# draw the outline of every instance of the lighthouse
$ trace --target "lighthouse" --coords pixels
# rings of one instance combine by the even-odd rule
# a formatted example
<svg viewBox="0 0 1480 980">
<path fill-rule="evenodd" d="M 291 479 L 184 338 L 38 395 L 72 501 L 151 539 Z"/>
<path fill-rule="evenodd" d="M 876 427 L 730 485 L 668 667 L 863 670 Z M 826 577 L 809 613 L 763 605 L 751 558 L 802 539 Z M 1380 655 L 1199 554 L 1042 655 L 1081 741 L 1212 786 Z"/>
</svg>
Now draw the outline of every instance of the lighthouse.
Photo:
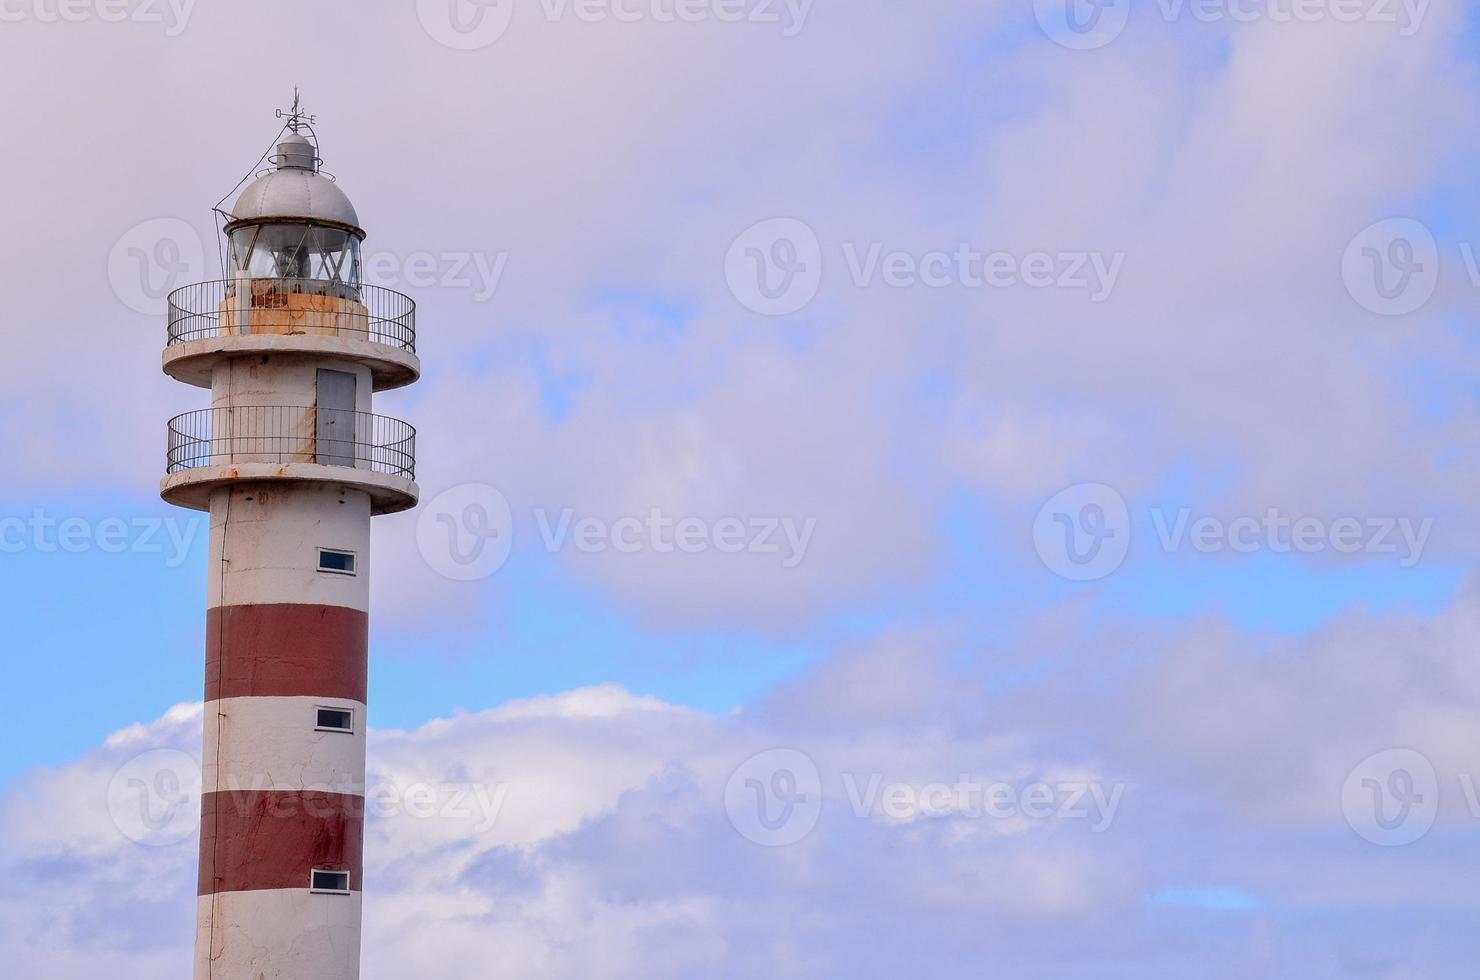
<svg viewBox="0 0 1480 980">
<path fill-rule="evenodd" d="M 418 379 L 414 303 L 401 294 L 361 282 L 361 248 L 367 234 L 350 199 L 323 169 L 314 122 L 295 102 L 267 163 L 224 214 L 223 279 L 185 286 L 170 295 L 163 369 L 171 378 L 209 391 L 209 406 L 171 419 L 161 495 L 168 503 L 210 513 L 205 658 L 204 769 L 195 980 L 354 980 L 360 973 L 366 762 L 370 533 L 372 517 L 415 507 L 415 431 L 408 423 L 374 414 L 373 395 Z"/>
</svg>

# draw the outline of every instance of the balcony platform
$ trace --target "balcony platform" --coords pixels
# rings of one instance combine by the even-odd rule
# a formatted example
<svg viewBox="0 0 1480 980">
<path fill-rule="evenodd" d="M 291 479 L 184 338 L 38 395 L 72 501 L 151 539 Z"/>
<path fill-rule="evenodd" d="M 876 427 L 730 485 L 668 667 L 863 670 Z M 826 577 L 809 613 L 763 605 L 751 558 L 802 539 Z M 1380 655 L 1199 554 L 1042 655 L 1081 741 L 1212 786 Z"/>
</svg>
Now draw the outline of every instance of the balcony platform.
<svg viewBox="0 0 1480 980">
<path fill-rule="evenodd" d="M 169 422 L 166 474 L 161 484 L 161 495 L 168 503 L 208 511 L 212 492 L 224 485 L 248 482 L 313 482 L 339 484 L 369 493 L 374 514 L 394 513 L 415 507 L 420 494 L 415 481 L 415 429 L 403 421 L 373 414 L 302 406 L 243 406 L 206 409 L 180 415 Z"/>
<path fill-rule="evenodd" d="M 420 378 L 420 363 L 416 354 L 415 303 L 403 294 L 380 287 L 315 279 L 240 278 L 193 284 L 174 291 L 169 298 L 167 345 L 161 360 L 164 372 L 177 380 L 200 387 L 211 387 L 212 371 L 224 361 L 235 357 L 292 354 L 334 358 L 362 364 L 370 369 L 376 391 L 406 386 Z"/>
<path fill-rule="evenodd" d="M 212 373 L 221 362 L 232 358 L 256 355 L 295 354 L 340 359 L 369 366 L 376 391 L 393 390 L 413 383 L 420 378 L 420 360 L 414 353 L 382 344 L 350 337 L 268 334 L 211 336 L 177 343 L 166 348 L 162 357 L 162 366 L 165 373 L 178 381 L 204 388 L 211 388 Z"/>
<path fill-rule="evenodd" d="M 419 488 L 414 481 L 405 477 L 356 467 L 299 462 L 281 464 L 262 462 L 247 462 L 204 465 L 181 469 L 164 477 L 161 483 L 161 497 L 171 504 L 201 511 L 209 511 L 212 492 L 226 485 L 255 482 L 294 483 L 334 483 L 370 494 L 372 514 L 378 515 L 402 512 L 415 507 L 419 499 Z"/>
</svg>

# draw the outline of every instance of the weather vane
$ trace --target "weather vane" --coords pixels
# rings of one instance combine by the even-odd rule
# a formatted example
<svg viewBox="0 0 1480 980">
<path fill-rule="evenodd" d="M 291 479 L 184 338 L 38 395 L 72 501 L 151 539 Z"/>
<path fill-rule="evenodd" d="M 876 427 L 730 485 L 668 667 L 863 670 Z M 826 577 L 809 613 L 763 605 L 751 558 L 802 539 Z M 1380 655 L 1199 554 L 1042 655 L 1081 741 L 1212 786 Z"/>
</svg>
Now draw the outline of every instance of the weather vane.
<svg viewBox="0 0 1480 980">
<path fill-rule="evenodd" d="M 276 114 L 277 118 L 288 118 L 288 126 L 296 135 L 305 124 L 311 126 L 316 120 L 316 116 L 302 112 L 299 90 L 295 85 L 294 92 L 294 100 L 291 110 L 277 109 Z"/>
</svg>

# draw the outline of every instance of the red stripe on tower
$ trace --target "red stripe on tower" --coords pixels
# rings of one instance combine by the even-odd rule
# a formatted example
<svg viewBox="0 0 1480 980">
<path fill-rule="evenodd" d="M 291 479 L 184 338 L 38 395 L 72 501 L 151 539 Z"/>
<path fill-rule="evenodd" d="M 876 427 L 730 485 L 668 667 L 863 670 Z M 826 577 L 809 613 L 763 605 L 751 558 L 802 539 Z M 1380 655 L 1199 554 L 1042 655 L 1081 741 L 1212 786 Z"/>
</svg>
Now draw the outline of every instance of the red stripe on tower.
<svg viewBox="0 0 1480 980">
<path fill-rule="evenodd" d="M 225 792 L 207 793 L 203 799 L 199 894 L 272 889 L 308 889 L 312 870 L 349 871 L 351 890 L 361 890 L 365 806 L 364 797 L 320 792 Z"/>
<path fill-rule="evenodd" d="M 342 606 L 273 604 L 218 607 L 207 611 L 206 701 L 235 697 L 303 696 L 342 698 L 362 702 L 367 701 L 368 673 L 368 614 Z"/>
</svg>

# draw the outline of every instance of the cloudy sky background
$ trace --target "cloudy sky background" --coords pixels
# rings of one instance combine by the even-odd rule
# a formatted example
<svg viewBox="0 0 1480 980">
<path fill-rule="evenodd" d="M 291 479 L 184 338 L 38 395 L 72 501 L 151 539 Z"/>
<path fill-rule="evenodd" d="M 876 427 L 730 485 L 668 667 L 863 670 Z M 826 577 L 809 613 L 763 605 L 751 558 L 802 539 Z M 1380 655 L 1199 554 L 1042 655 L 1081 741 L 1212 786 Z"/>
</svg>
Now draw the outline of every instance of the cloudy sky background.
<svg viewBox="0 0 1480 980">
<path fill-rule="evenodd" d="M 128 19 L 49 20 L 50 3 L 3 3 L 0 226 L 11 353 L 0 402 L 1 585 L 13 674 L 0 724 L 0 951 L 19 977 L 79 979 L 180 975 L 190 954 L 196 845 L 187 819 L 144 835 L 126 810 L 128 780 L 199 752 L 206 524 L 157 500 L 166 418 L 206 402 L 160 373 L 159 284 L 217 278 L 212 208 L 268 147 L 295 83 L 317 114 L 325 162 L 357 205 L 385 285 L 416 297 L 423 382 L 377 399 L 377 411 L 416 423 L 424 500 L 486 484 L 510 504 L 512 553 L 488 578 L 458 582 L 413 513 L 375 522 L 371 770 L 388 794 L 430 787 L 428 807 L 389 802 L 369 833 L 365 976 L 884 977 L 917 970 L 1042 977 L 1456 977 L 1472 975 L 1479 767 L 1476 411 L 1476 11 L 1463 3 L 1369 4 L 1356 24 L 1319 5 L 1305 24 L 1258 3 L 1248 23 L 1201 19 L 1171 2 L 1112 6 L 1089 35 L 1064 35 L 1049 4 L 825 1 L 740 23 L 552 17 L 534 0 L 487 11 L 482 34 L 456 34 L 443 4 L 396 2 L 128 7 Z M 810 525 L 805 554 L 592 552 L 544 540 L 563 512 L 611 524 L 659 509 L 666 517 Z M 1119 261 L 1112 289 L 972 285 L 947 264 L 935 284 L 854 275 L 876 243 L 880 254 L 1031 253 Z M 951 785 L 1093 787 L 1118 801 L 1106 820 L 857 803 L 866 787 Z M 816 238 L 815 283 L 784 316 L 766 316 L 726 255 L 777 217 Z M 1302 555 L 1258 533 L 1247 553 L 1162 543 L 1182 511 L 1224 527 L 1269 515 L 1357 529 L 1354 550 L 1318 543 Z M 1077 582 L 1053 517 L 1123 499 L 1124 560 Z M 819 791 L 775 832 L 746 818 L 746 784 L 787 771 Z M 1363 780 L 1395 795 L 1381 827 Z M 81 542 L 64 548 L 45 522 L 71 520 Z M 129 248 L 153 262 L 145 289 Z"/>
</svg>

